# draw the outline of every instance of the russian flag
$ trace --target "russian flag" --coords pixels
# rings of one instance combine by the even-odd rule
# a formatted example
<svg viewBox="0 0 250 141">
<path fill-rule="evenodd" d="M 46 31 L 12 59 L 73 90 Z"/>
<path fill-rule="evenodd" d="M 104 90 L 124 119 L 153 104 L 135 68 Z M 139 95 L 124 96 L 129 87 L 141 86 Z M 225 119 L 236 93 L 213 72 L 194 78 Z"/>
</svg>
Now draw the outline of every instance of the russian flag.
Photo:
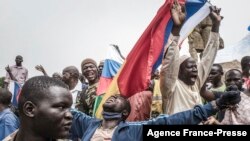
<svg viewBox="0 0 250 141">
<path fill-rule="evenodd" d="M 21 85 L 14 81 L 11 81 L 9 84 L 9 91 L 12 93 L 12 97 L 11 102 L 13 106 L 17 107 L 18 105 L 18 97 L 21 90 Z"/>
<path fill-rule="evenodd" d="M 210 14 L 210 8 L 208 8 L 212 5 L 206 1 L 208 0 L 186 0 L 186 5 L 185 3 L 186 8 L 187 16 L 186 20 L 180 32 L 180 36 L 179 43 L 183 42 L 193 30 L 197 25 L 198 24 Z"/>
<path fill-rule="evenodd" d="M 119 93 L 125 97 L 129 97 L 139 92 L 143 91 L 147 89 L 149 85 L 151 76 L 151 72 L 155 70 L 161 63 L 164 51 L 164 47 L 168 40 L 168 38 L 172 29 L 173 23 L 171 16 L 170 10 L 174 0 L 166 0 L 162 7 L 158 11 L 156 15 L 144 32 L 135 45 L 131 51 L 126 59 L 117 75 L 115 76 L 102 100 L 101 105 L 102 105 L 107 98 L 114 94 L 118 94 Z M 185 3 L 187 14 L 187 18 L 184 24 L 180 34 L 181 42 L 189 35 L 197 24 L 201 21 L 208 15 L 210 11 L 209 6 L 205 0 L 179 0 L 179 3 L 183 4 Z M 101 117 L 102 107 L 100 106 L 96 113 L 96 117 Z"/>
</svg>

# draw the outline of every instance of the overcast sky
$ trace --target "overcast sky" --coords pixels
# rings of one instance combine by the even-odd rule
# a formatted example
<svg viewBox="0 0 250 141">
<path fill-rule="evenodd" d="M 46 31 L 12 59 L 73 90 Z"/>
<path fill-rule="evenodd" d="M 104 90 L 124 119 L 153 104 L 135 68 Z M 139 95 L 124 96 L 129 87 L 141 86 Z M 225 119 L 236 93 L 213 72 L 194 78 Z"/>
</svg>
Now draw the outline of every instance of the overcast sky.
<svg viewBox="0 0 250 141">
<path fill-rule="evenodd" d="M 43 65 L 50 76 L 54 72 L 61 72 L 63 68 L 70 65 L 74 65 L 80 69 L 80 64 L 83 59 L 89 57 L 94 59 L 98 62 L 105 58 L 107 48 L 110 43 L 118 44 L 123 54 L 126 56 L 147 26 L 155 15 L 159 7 L 163 4 L 165 0 L 38 0 L 0 0 L 0 76 L 4 76 L 6 72 L 4 68 L 7 65 L 15 65 L 15 55 L 21 55 L 25 58 L 23 64 L 29 71 L 29 77 L 41 74 L 40 72 L 36 71 L 34 67 L 39 64 Z M 235 43 L 245 36 L 249 32 L 247 29 L 250 24 L 250 15 L 249 0 L 212 0 L 212 3 L 222 8 L 222 15 L 225 17 L 221 25 L 221 36 L 224 38 L 225 46 Z"/>
</svg>

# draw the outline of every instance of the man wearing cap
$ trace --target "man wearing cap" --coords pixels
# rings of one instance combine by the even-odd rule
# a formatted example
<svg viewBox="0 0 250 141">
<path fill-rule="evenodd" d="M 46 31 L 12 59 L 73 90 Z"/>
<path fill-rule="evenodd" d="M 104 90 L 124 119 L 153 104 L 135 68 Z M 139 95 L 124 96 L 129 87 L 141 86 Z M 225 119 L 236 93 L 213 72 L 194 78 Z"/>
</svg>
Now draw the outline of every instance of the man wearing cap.
<svg viewBox="0 0 250 141">
<path fill-rule="evenodd" d="M 81 64 L 81 68 L 83 76 L 88 80 L 89 85 L 83 96 L 82 101 L 84 104 L 82 105 L 86 106 L 83 108 L 87 111 L 85 113 L 88 115 L 92 116 L 93 112 L 94 105 L 95 101 L 96 93 L 97 88 L 99 79 L 98 69 L 96 61 L 90 58 L 86 58 L 88 59 L 83 60 Z"/>
<path fill-rule="evenodd" d="M 5 68 L 7 72 L 6 75 L 5 79 L 4 83 L 5 81 L 5 86 L 3 87 L 7 88 L 9 83 L 10 83 L 11 79 L 13 81 L 15 81 L 22 85 L 24 84 L 28 77 L 28 70 L 24 67 L 22 66 L 23 58 L 22 56 L 18 55 L 17 54 L 15 61 L 16 63 L 17 64 L 9 67 L 9 65 Z"/>
<path fill-rule="evenodd" d="M 175 24 L 179 22 L 174 22 L 174 30 L 172 30 L 172 34 L 170 38 L 170 42 L 166 45 L 167 49 L 164 54 L 164 57 L 162 63 L 162 67 L 160 75 L 160 86 L 162 95 L 163 103 L 163 112 L 170 115 L 179 112 L 191 109 L 198 104 L 202 104 L 202 100 L 199 93 L 202 86 L 206 80 L 209 74 L 210 70 L 215 58 L 217 51 L 219 47 L 219 29 L 220 23 L 223 17 L 220 14 L 220 9 L 215 8 L 211 9 L 211 16 L 213 24 L 209 39 L 207 44 L 203 53 L 203 57 L 199 64 L 196 64 L 196 62 L 193 58 L 186 56 L 179 56 L 179 48 L 178 44 L 179 36 L 179 32 L 182 25 Z M 173 21 L 183 20 L 181 16 Z M 180 12 L 178 11 L 170 11 L 173 12 Z"/>
</svg>

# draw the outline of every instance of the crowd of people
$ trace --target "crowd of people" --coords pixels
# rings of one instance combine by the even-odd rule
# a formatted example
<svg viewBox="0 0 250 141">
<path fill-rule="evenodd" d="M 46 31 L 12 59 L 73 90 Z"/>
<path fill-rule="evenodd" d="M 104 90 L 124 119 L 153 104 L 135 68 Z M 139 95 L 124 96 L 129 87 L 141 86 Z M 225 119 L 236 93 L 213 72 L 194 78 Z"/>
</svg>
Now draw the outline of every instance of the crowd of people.
<svg viewBox="0 0 250 141">
<path fill-rule="evenodd" d="M 220 9 L 212 6 L 210 16 L 212 22 L 210 35 L 199 62 L 194 58 L 186 56 L 180 56 L 178 43 L 180 30 L 186 18 L 186 12 L 184 6 L 175 1 L 171 10 L 173 21 L 172 33 L 166 45 L 162 62 L 161 70 L 152 73 L 151 81 L 148 89 L 138 93 L 129 98 L 121 96 L 119 93 L 108 98 L 103 105 L 102 119 L 95 118 L 94 107 L 96 103 L 96 92 L 104 63 L 102 60 L 97 66 L 96 61 L 88 57 L 82 61 L 80 71 L 74 66 L 67 66 L 61 72 L 56 72 L 50 77 L 41 64 L 34 67 L 44 75 L 36 76 L 28 79 L 28 70 L 22 65 L 23 57 L 19 55 L 15 58 L 16 65 L 5 67 L 6 75 L 1 84 L 0 93 L 0 140 L 7 141 L 22 141 L 26 140 L 39 141 L 44 141 L 57 140 L 66 141 L 70 140 L 77 141 L 95 141 L 100 140 L 111 141 L 143 141 L 142 134 L 143 125 L 163 125 L 202 124 L 223 125 L 250 124 L 250 56 L 246 56 L 242 58 L 241 63 L 242 70 L 232 68 L 228 71 L 224 73 L 223 68 L 220 64 L 214 64 L 214 60 L 220 43 L 219 28 L 223 18 L 220 14 Z M 18 99 L 18 106 L 12 107 L 13 94 L 7 89 L 12 81 L 17 82 L 22 88 L 18 97 L 14 97 Z"/>
</svg>

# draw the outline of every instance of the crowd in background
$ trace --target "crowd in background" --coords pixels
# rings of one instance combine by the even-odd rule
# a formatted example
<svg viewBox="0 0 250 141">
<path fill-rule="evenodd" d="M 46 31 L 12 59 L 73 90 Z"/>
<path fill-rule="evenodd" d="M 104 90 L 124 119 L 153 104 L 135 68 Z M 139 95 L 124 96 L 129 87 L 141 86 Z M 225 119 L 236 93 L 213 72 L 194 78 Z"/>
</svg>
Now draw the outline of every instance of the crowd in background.
<svg viewBox="0 0 250 141">
<path fill-rule="evenodd" d="M 76 66 L 67 66 L 60 72 L 56 72 L 51 75 L 47 74 L 46 69 L 41 65 L 34 66 L 37 70 L 41 72 L 43 76 L 28 77 L 28 69 L 22 65 L 24 58 L 20 55 L 16 56 L 15 60 L 16 64 L 5 68 L 6 76 L 0 78 L 0 140 L 10 141 L 29 140 L 52 140 L 56 139 L 65 140 L 120 140 L 142 140 L 142 125 L 201 124 L 223 125 L 250 124 L 250 56 L 243 57 L 241 61 L 241 70 L 231 68 L 225 72 L 220 64 L 214 64 L 214 60 L 221 41 L 219 34 L 220 23 L 223 18 L 220 14 L 220 9 L 212 7 L 210 16 L 212 23 L 207 42 L 204 47 L 200 61 L 195 58 L 187 56 L 180 56 L 178 43 L 179 39 L 179 33 L 185 19 L 185 11 L 176 0 L 171 11 L 174 24 L 171 35 L 167 44 L 164 54 L 161 68 L 152 73 L 150 83 L 148 88 L 128 98 L 117 94 L 107 99 L 103 105 L 103 119 L 99 119 L 95 118 L 95 112 L 94 108 L 97 103 L 96 98 L 96 92 L 103 67 L 104 61 L 98 63 L 90 58 L 85 58 L 80 65 L 82 70 L 78 70 Z M 16 95 L 9 90 L 14 81 L 21 87 L 21 91 Z"/>
</svg>

